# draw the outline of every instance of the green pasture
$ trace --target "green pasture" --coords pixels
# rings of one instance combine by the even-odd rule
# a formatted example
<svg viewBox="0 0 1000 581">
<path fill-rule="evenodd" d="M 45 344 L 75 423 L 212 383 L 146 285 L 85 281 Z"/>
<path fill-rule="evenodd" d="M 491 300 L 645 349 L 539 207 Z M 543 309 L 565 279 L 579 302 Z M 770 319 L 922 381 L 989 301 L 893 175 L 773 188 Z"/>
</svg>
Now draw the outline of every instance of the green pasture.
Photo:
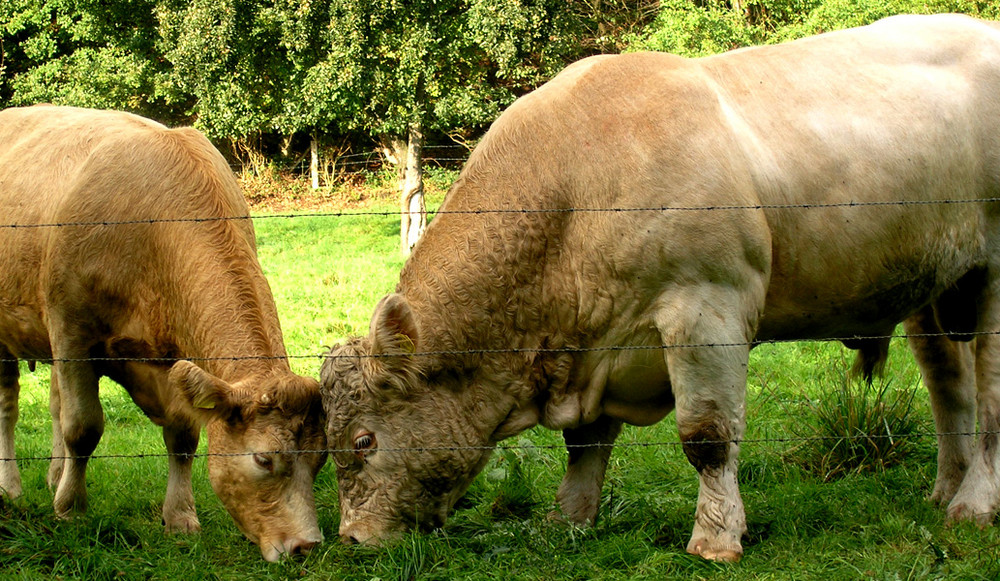
<svg viewBox="0 0 1000 581">
<path fill-rule="evenodd" d="M 442 531 L 408 536 L 380 550 L 338 543 L 338 502 L 332 465 L 323 469 L 315 486 L 320 520 L 327 541 L 307 556 L 272 564 L 263 561 L 257 548 L 242 537 L 208 485 L 204 456 L 195 461 L 195 491 L 203 532 L 193 536 L 165 536 L 158 515 L 166 483 L 166 463 L 159 431 L 139 412 L 122 389 L 110 382 L 101 387 L 108 427 L 87 472 L 91 506 L 87 515 L 70 521 L 55 520 L 45 479 L 51 427 L 47 412 L 48 366 L 23 371 L 18 447 L 25 492 L 21 499 L 0 501 L 0 579 L 184 579 L 347 579 L 351 580 L 496 579 L 554 580 L 617 579 L 819 580 L 1000 579 L 1000 533 L 996 527 L 945 526 L 943 510 L 926 503 L 935 473 L 935 445 L 927 398 L 902 339 L 893 342 L 886 380 L 869 389 L 845 382 L 851 355 L 838 344 L 810 342 L 761 346 L 752 353 L 747 403 L 748 429 L 742 451 L 741 478 L 749 529 L 743 561 L 733 566 L 710 563 L 685 554 L 697 496 L 697 477 L 678 446 L 672 416 L 655 427 L 626 429 L 612 458 L 598 524 L 590 529 L 573 528 L 547 520 L 565 463 L 559 434 L 537 428 L 503 444 Z M 259 255 L 278 304 L 288 349 L 296 371 L 317 376 L 322 351 L 342 338 L 366 331 L 374 303 L 393 288 L 402 261 L 397 250 L 398 218 L 390 206 L 352 216 L 326 214 L 256 218 Z M 891 426 L 892 456 L 881 445 L 846 454 L 822 437 L 843 428 L 853 435 L 882 424 Z"/>
</svg>

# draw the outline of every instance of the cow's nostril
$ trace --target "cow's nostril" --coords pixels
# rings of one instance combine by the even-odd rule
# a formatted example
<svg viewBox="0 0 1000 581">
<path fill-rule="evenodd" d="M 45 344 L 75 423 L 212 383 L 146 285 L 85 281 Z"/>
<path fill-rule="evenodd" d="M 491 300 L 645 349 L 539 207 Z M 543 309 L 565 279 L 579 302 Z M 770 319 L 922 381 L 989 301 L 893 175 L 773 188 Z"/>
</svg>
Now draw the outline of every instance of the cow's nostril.
<svg viewBox="0 0 1000 581">
<path fill-rule="evenodd" d="M 293 555 L 297 554 L 304 555 L 308 555 L 311 550 L 318 544 L 316 541 L 311 541 L 303 540 L 294 542 L 289 549 L 289 554 Z"/>
<path fill-rule="evenodd" d="M 358 544 L 361 542 L 352 535 L 348 534 L 340 534 L 341 543 L 345 545 L 351 545 Z"/>
</svg>

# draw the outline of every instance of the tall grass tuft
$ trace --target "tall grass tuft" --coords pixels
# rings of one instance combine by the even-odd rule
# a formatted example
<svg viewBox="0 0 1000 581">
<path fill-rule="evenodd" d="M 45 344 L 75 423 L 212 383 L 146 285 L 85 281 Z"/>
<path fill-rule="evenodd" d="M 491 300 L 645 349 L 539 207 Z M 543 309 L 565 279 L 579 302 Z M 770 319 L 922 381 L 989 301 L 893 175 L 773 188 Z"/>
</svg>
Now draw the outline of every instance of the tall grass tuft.
<svg viewBox="0 0 1000 581">
<path fill-rule="evenodd" d="M 792 429 L 803 442 L 790 450 L 787 454 L 807 469 L 827 481 L 850 474 L 878 471 L 900 464 L 909 456 L 915 440 L 926 428 L 924 420 L 914 411 L 914 397 L 918 387 L 893 389 L 891 379 L 879 379 L 870 385 L 859 378 L 852 378 L 843 372 L 828 389 L 821 389 L 822 399 L 805 401 L 811 413 L 810 418 L 798 424 Z"/>
</svg>

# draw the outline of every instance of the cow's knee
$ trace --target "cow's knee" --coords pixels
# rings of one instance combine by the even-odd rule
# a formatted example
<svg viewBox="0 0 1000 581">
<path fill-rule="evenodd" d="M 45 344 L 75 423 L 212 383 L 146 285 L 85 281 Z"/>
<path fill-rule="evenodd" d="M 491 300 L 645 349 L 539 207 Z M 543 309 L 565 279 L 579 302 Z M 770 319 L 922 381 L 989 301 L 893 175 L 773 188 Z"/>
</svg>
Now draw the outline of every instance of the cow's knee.
<svg viewBox="0 0 1000 581">
<path fill-rule="evenodd" d="M 688 460 L 700 473 L 708 469 L 721 469 L 729 459 L 730 445 L 733 441 L 733 437 L 725 425 L 713 420 L 706 420 L 700 423 L 681 427 L 680 436 L 684 452 Z"/>
<path fill-rule="evenodd" d="M 63 439 L 71 457 L 90 456 L 96 448 L 103 434 L 104 428 L 103 414 L 88 416 L 68 418 L 64 416 L 61 420 Z"/>
</svg>

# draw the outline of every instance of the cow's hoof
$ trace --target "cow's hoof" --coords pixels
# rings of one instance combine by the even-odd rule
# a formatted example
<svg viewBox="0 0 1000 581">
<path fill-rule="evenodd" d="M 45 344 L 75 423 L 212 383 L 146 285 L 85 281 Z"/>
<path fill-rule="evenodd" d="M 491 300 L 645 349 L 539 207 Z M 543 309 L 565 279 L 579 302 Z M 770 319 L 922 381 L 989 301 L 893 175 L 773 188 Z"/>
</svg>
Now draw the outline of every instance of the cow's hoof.
<svg viewBox="0 0 1000 581">
<path fill-rule="evenodd" d="M 563 525 L 581 528 L 586 528 L 592 526 L 593 521 L 589 519 L 583 519 L 582 521 L 578 521 L 570 517 L 560 510 L 552 510 L 546 516 L 546 520 Z"/>
<path fill-rule="evenodd" d="M 9 482 L 4 483 L 0 483 L 0 496 L 5 496 L 10 499 L 19 498 L 22 494 L 22 485 L 19 477 L 11 479 Z"/>
<path fill-rule="evenodd" d="M 61 495 L 57 493 L 53 505 L 56 517 L 63 520 L 69 520 L 76 516 L 86 513 L 88 504 L 86 495 Z"/>
<path fill-rule="evenodd" d="M 699 556 L 707 560 L 729 563 L 737 563 L 742 557 L 742 550 L 729 549 L 727 548 L 715 549 L 709 546 L 707 539 L 702 539 L 698 541 L 690 543 L 687 549 L 688 553 Z"/>
<path fill-rule="evenodd" d="M 933 492 L 927 497 L 928 501 L 937 506 L 943 507 L 947 507 L 957 493 L 958 485 L 950 483 L 946 484 L 939 483 L 935 485 Z"/>
<path fill-rule="evenodd" d="M 717 551 L 708 550 L 698 553 L 691 552 L 691 554 L 697 555 L 707 560 L 726 563 L 734 563 L 739 562 L 742 557 L 742 552 L 740 552 L 729 550 L 723 550 Z"/>
<path fill-rule="evenodd" d="M 187 516 L 179 518 L 174 518 L 169 521 L 164 520 L 165 533 L 169 534 L 194 534 L 200 532 L 200 524 L 197 516 Z"/>
<path fill-rule="evenodd" d="M 959 522 L 970 522 L 974 523 L 981 528 L 986 528 L 992 523 L 994 515 L 993 511 L 989 510 L 978 510 L 965 503 L 953 503 L 948 507 L 946 524 L 950 525 Z"/>
</svg>

